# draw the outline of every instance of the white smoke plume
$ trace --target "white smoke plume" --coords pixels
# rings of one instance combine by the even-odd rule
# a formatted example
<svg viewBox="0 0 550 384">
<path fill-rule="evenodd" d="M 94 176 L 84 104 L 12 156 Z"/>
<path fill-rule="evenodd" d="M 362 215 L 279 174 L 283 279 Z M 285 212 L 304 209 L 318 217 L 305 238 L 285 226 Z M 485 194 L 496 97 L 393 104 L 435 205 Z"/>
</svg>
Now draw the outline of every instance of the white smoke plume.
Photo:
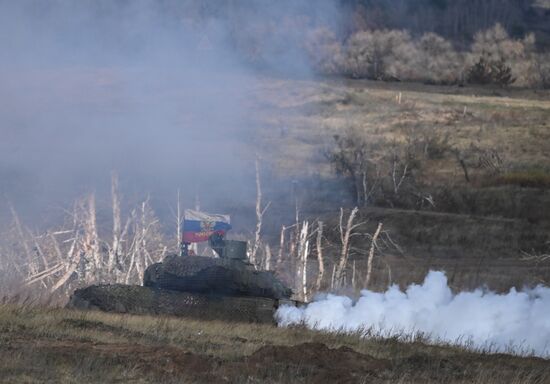
<svg viewBox="0 0 550 384">
<path fill-rule="evenodd" d="M 533 354 L 544 357 L 550 357 L 550 288 L 544 286 L 518 291 L 513 288 L 506 294 L 499 294 L 483 289 L 455 294 L 450 290 L 445 273 L 431 270 L 421 285 L 412 284 L 403 293 L 396 284 L 383 293 L 363 290 L 359 299 L 355 301 L 346 296 L 328 295 L 318 297 L 315 301 L 302 308 L 283 306 L 277 311 L 276 316 L 279 326 L 305 324 L 308 328 L 320 330 L 353 332 L 369 330 L 376 334 L 386 336 L 420 334 L 427 336 L 430 341 L 455 343 L 481 349 L 488 349 L 494 352 L 508 352 L 522 354 Z"/>
</svg>

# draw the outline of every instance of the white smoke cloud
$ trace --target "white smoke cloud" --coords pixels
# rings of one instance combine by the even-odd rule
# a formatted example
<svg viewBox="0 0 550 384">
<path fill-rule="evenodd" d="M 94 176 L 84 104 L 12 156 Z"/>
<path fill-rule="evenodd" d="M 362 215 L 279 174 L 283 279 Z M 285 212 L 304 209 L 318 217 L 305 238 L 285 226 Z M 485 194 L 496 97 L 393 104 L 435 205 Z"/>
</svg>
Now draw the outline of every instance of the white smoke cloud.
<svg viewBox="0 0 550 384">
<path fill-rule="evenodd" d="M 531 353 L 545 357 L 550 357 L 550 288 L 542 286 L 521 291 L 512 288 L 507 294 L 499 294 L 482 289 L 454 294 L 449 287 L 444 273 L 431 271 L 426 277 L 422 285 L 411 284 L 403 293 L 396 284 L 383 293 L 363 290 L 359 299 L 355 301 L 348 297 L 328 294 L 301 308 L 283 306 L 277 311 L 276 316 L 279 326 L 286 326 L 304 323 L 308 328 L 320 330 L 353 332 L 369 329 L 375 333 L 388 336 L 421 333 L 428 336 L 431 341 L 441 341 L 466 345 L 475 348 L 489 348 L 495 352 Z"/>
</svg>

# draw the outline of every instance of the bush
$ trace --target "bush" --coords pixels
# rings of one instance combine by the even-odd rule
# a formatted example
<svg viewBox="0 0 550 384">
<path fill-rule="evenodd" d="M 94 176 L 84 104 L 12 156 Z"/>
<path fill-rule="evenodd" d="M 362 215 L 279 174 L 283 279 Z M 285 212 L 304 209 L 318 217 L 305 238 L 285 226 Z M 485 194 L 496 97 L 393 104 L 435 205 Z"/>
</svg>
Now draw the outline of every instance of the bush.
<svg viewBox="0 0 550 384">
<path fill-rule="evenodd" d="M 362 31 L 351 36 L 347 43 L 342 65 L 342 71 L 352 77 L 361 78 L 367 78 L 379 80 L 391 80 L 420 81 L 439 84 L 452 84 L 458 82 L 462 70 L 461 58 L 454 49 L 450 42 L 433 33 L 428 33 L 422 36 L 418 41 L 414 41 L 407 32 L 392 30 L 384 30 L 380 31 Z"/>
<path fill-rule="evenodd" d="M 469 83 L 478 84 L 494 84 L 502 86 L 507 86 L 513 83 L 520 85 L 528 85 L 532 65 L 530 60 L 534 52 L 534 35 L 529 35 L 522 40 L 511 39 L 506 31 L 500 24 L 496 24 L 493 28 L 477 33 L 469 55 L 469 66 L 467 70 L 467 79 Z"/>
<path fill-rule="evenodd" d="M 512 69 L 502 58 L 497 60 L 481 56 L 477 62 L 467 70 L 467 79 L 469 83 L 486 85 L 487 84 L 496 84 L 502 86 L 507 86 L 513 83 L 515 79 L 512 75 Z"/>
<path fill-rule="evenodd" d="M 334 147 L 327 149 L 325 156 L 334 169 L 337 175 L 342 175 L 350 178 L 352 184 L 352 188 L 356 197 L 356 204 L 363 207 L 368 201 L 368 192 L 371 186 L 374 182 L 371 173 L 372 164 L 368 144 L 363 136 L 357 130 L 349 130 L 343 135 L 334 135 Z"/>
<path fill-rule="evenodd" d="M 308 34 L 304 46 L 313 68 L 319 73 L 377 80 L 387 80 L 418 81 L 434 84 L 456 84 L 464 81 L 473 84 L 508 86 L 512 84 L 519 86 L 550 88 L 550 54 L 539 54 L 535 48 L 535 37 L 531 34 L 522 39 L 512 39 L 501 25 L 497 24 L 494 27 L 476 34 L 470 52 L 457 52 L 451 42 L 434 33 L 427 33 L 414 40 L 407 31 L 393 30 L 368 30 L 353 33 L 344 44 L 337 38 L 334 32 L 327 28 L 316 28 Z"/>
<path fill-rule="evenodd" d="M 491 71 L 491 66 L 489 61 L 483 56 L 481 56 L 478 61 L 469 68 L 467 72 L 467 82 L 474 84 L 489 84 L 493 82 L 493 79 Z"/>
<path fill-rule="evenodd" d="M 546 53 L 547 54 L 537 54 L 533 55 L 532 60 L 532 71 L 530 71 L 530 77 L 527 83 L 531 86 L 546 89 L 550 89 L 550 54 Z"/>
<path fill-rule="evenodd" d="M 355 33 L 348 39 L 345 50 L 344 59 L 342 64 L 344 73 L 355 78 L 366 78 L 378 80 L 411 80 L 417 77 L 415 73 L 416 69 L 414 63 L 418 54 L 415 44 L 408 33 L 404 31 L 388 30 L 381 30 L 379 31 L 363 31 Z"/>
<path fill-rule="evenodd" d="M 454 49 L 451 43 L 435 33 L 427 33 L 422 36 L 418 43 L 417 60 L 415 64 L 420 75 L 419 80 L 429 83 L 442 84 L 452 84 L 457 83 L 460 79 L 463 65 L 462 63 L 463 59 Z"/>
<path fill-rule="evenodd" d="M 333 145 L 326 150 L 325 155 L 337 175 L 346 176 L 350 188 L 355 196 L 355 205 L 364 206 L 371 203 L 394 207 L 398 206 L 405 207 L 415 206 L 418 202 L 418 191 L 416 183 L 416 175 L 422 166 L 416 143 L 408 142 L 404 143 L 394 142 L 369 142 L 359 130 L 349 129 L 341 135 L 335 135 Z M 422 146 L 422 151 L 426 148 Z"/>
</svg>

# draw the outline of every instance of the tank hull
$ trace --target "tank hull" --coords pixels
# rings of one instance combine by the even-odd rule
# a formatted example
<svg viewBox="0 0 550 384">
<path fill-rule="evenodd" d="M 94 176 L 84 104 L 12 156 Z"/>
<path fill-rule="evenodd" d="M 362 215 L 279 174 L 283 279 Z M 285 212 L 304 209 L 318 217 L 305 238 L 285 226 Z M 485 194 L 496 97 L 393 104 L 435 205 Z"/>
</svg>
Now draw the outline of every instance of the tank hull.
<svg viewBox="0 0 550 384">
<path fill-rule="evenodd" d="M 279 281 L 272 272 L 258 271 L 251 265 L 242 260 L 233 258 L 217 258 L 197 256 L 174 256 L 168 256 L 163 262 L 150 265 L 144 273 L 144 286 L 134 286 L 118 284 L 110 285 L 94 285 L 74 291 L 67 306 L 71 308 L 99 310 L 118 313 L 144 314 L 182 316 L 206 320 L 217 320 L 274 324 L 274 313 L 281 304 L 297 304 L 289 300 L 292 292 Z"/>
<path fill-rule="evenodd" d="M 274 324 L 274 313 L 280 304 L 279 300 L 257 297 L 237 297 L 179 292 L 139 286 L 121 285 L 94 285 L 81 289 L 77 289 L 71 297 L 67 307 L 76 309 L 97 310 L 118 313 L 181 316 L 205 320 L 215 320 Z"/>
</svg>

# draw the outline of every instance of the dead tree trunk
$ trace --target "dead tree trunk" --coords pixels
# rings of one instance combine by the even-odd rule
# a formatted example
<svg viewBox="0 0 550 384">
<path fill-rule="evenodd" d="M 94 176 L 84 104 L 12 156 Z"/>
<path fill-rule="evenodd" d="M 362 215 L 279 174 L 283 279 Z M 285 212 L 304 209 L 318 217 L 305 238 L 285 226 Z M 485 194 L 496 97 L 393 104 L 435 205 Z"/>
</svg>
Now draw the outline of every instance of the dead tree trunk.
<svg viewBox="0 0 550 384">
<path fill-rule="evenodd" d="M 349 256 L 350 239 L 353 232 L 360 224 L 353 224 L 358 211 L 357 206 L 351 211 L 346 224 L 344 228 L 343 219 L 344 211 L 341 207 L 340 214 L 339 227 L 341 242 L 341 250 L 340 259 L 337 268 L 336 267 L 335 283 L 338 287 L 342 287 L 343 279 Z"/>
<path fill-rule="evenodd" d="M 80 213 L 82 217 L 83 236 L 80 249 L 82 250 L 83 258 L 80 266 L 79 275 L 83 283 L 87 284 L 91 283 L 99 278 L 98 274 L 101 272 L 102 262 L 101 256 L 99 250 L 99 241 L 97 229 L 96 211 L 95 198 L 94 194 L 90 194 L 87 199 L 81 202 Z"/>
<path fill-rule="evenodd" d="M 285 232 L 286 228 L 283 224 L 281 227 L 280 238 L 279 250 L 278 253 L 277 260 L 275 268 L 277 270 L 279 270 L 283 260 L 283 254 L 285 246 Z"/>
<path fill-rule="evenodd" d="M 77 245 L 79 241 L 78 235 L 78 231 L 79 230 L 75 229 L 75 236 L 69 249 L 67 253 L 67 258 L 66 271 L 56 283 L 52 287 L 50 290 L 51 294 L 56 291 L 69 281 L 71 277 L 75 272 L 79 266 L 82 257 L 82 253 L 76 249 Z"/>
<path fill-rule="evenodd" d="M 334 290 L 335 284 L 336 265 L 337 264 L 333 264 L 333 268 L 331 276 L 331 286 L 330 284 L 331 291 Z"/>
<path fill-rule="evenodd" d="M 255 234 L 254 244 L 250 256 L 250 260 L 251 264 L 256 265 L 256 260 L 257 252 L 260 246 L 261 236 L 261 232 L 263 217 L 270 204 L 268 203 L 262 210 L 262 195 L 260 175 L 260 167 L 259 160 L 257 157 L 255 162 L 256 178 L 256 189 L 257 193 L 256 202 L 256 214 L 257 222 Z"/>
<path fill-rule="evenodd" d="M 308 238 L 309 232 L 309 223 L 306 221 L 304 221 L 301 228 L 300 233 L 298 251 L 298 262 L 297 275 L 298 281 L 301 286 L 301 292 L 303 300 L 307 302 L 307 259 L 309 251 L 309 242 Z"/>
<path fill-rule="evenodd" d="M 107 273 L 110 281 L 118 282 L 118 273 L 114 269 L 119 265 L 121 234 L 121 216 L 120 201 L 118 183 L 118 178 L 116 172 L 113 171 L 111 175 L 111 195 L 112 203 L 113 225 L 113 238 L 111 248 L 108 255 Z"/>
<path fill-rule="evenodd" d="M 303 262 L 302 273 L 302 288 L 303 298 L 304 302 L 307 302 L 309 298 L 308 296 L 307 279 L 308 274 L 307 273 L 307 260 L 309 252 L 309 241 L 306 241 L 303 257 L 302 262 Z"/>
<path fill-rule="evenodd" d="M 393 159 L 392 171 L 391 176 L 393 184 L 394 194 L 397 195 L 399 191 L 399 190 L 408 174 L 407 175 L 408 169 L 408 163 L 406 163 L 403 169 L 401 176 L 397 176 L 398 160 L 397 155 L 394 154 Z"/>
<path fill-rule="evenodd" d="M 318 291 L 320 290 L 324 274 L 324 269 L 323 250 L 322 246 L 323 226 L 323 222 L 319 220 L 317 229 L 316 246 L 318 262 L 318 274 L 316 284 L 316 290 Z"/>
<path fill-rule="evenodd" d="M 272 256 L 271 249 L 268 243 L 265 246 L 265 266 L 264 266 L 267 271 L 271 270 L 271 260 Z"/>
<path fill-rule="evenodd" d="M 370 283 L 372 271 L 372 267 L 375 249 L 376 247 L 376 241 L 382 229 L 383 224 L 379 223 L 377 228 L 373 236 L 372 237 L 371 245 L 367 262 L 367 273 L 365 281 L 365 288 L 368 288 L 369 283 Z"/>
</svg>

